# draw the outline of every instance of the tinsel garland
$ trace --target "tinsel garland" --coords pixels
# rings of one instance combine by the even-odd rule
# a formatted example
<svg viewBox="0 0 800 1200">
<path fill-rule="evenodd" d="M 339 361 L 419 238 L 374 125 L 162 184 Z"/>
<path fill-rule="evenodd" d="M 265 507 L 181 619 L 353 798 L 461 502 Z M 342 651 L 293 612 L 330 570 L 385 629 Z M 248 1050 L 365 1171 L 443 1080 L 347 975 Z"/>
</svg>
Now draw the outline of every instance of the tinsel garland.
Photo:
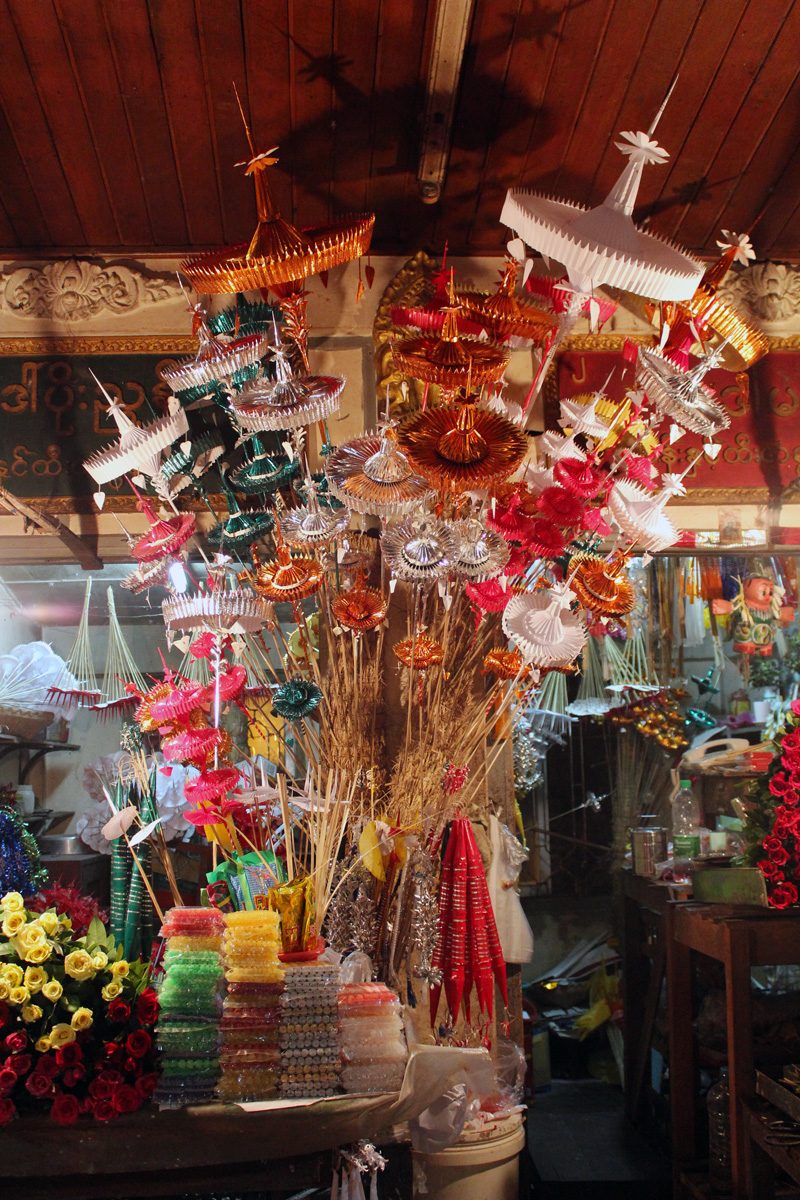
<svg viewBox="0 0 800 1200">
<path fill-rule="evenodd" d="M 13 808 L 2 806 L 0 810 L 0 894 L 16 891 L 25 897 L 35 894 L 48 881 L 48 871 L 41 865 L 39 847 L 20 813 Z"/>
</svg>

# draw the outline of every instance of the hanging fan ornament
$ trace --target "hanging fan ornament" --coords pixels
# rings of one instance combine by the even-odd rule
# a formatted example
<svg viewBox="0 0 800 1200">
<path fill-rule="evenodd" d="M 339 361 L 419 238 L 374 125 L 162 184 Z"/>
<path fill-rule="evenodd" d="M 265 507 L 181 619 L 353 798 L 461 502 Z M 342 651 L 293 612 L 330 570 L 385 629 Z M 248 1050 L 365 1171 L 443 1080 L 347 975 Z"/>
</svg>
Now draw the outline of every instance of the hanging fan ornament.
<svg viewBox="0 0 800 1200">
<path fill-rule="evenodd" d="M 505 264 L 495 293 L 485 293 L 473 291 L 458 291 L 457 297 L 458 302 L 468 315 L 478 322 L 495 341 L 504 342 L 513 337 L 540 342 L 552 335 L 557 323 L 553 316 L 529 301 L 518 296 L 516 289 L 520 263 L 509 255 Z"/>
<path fill-rule="evenodd" d="M 276 209 L 268 183 L 267 171 L 278 163 L 275 147 L 261 154 L 256 154 L 249 127 L 241 112 L 251 156 L 248 162 L 239 164 L 253 180 L 256 195 L 257 227 L 249 243 L 191 257 L 181 264 L 181 270 L 199 294 L 235 293 L 263 289 L 276 289 L 311 277 L 358 258 L 368 250 L 375 221 L 374 214 L 361 214 L 343 218 L 325 227 L 299 230 L 283 218 Z"/>
<path fill-rule="evenodd" d="M 92 710 L 104 716 L 115 714 L 136 704 L 136 696 L 132 694 L 131 687 L 142 693 L 147 690 L 146 682 L 136 663 L 118 620 L 112 587 L 108 586 L 107 591 L 108 621 L 108 642 L 101 694 L 98 700 L 92 704 Z"/>
<path fill-rule="evenodd" d="M 461 389 L 479 388 L 486 384 L 499 380 L 505 370 L 508 359 L 507 351 L 486 341 L 463 336 L 458 323 L 459 305 L 451 288 L 451 299 L 445 313 L 441 334 L 400 339 L 391 343 L 392 354 L 397 370 L 426 384 L 438 386 L 446 397 L 453 397 Z"/>
<path fill-rule="evenodd" d="M 402 516 L 421 505 L 432 492 L 429 483 L 413 469 L 406 454 L 399 448 L 394 423 L 388 423 L 375 434 L 369 433 L 345 443 L 334 451 L 326 461 L 325 470 L 331 492 L 351 511 L 378 517 L 385 520 Z"/>
<path fill-rule="evenodd" d="M 467 518 L 455 522 L 454 527 L 459 543 L 452 565 L 452 571 L 459 578 L 481 582 L 501 575 L 510 558 L 510 549 L 504 538 L 498 533 L 486 528 L 482 521 L 476 518 Z"/>
<path fill-rule="evenodd" d="M 319 502 L 316 488 L 310 476 L 306 476 L 305 485 L 306 503 L 283 514 L 281 521 L 281 531 L 284 539 L 289 545 L 305 546 L 330 543 L 346 531 L 350 522 L 350 516 L 347 509 L 334 510 L 330 507 L 322 507 Z"/>
<path fill-rule="evenodd" d="M 439 917 L 436 943 L 431 963 L 430 1022 L 435 1027 L 442 990 L 445 994 L 451 1024 L 456 1024 L 463 1003 L 466 1017 L 470 1021 L 470 993 L 474 985 L 481 1015 L 492 1017 L 495 983 L 507 1009 L 508 997 L 505 965 L 483 866 L 469 819 L 459 816 L 451 822 L 442 864 L 439 891 Z"/>
<path fill-rule="evenodd" d="M 384 560 L 395 578 L 412 582 L 432 582 L 447 574 L 458 551 L 458 537 L 451 523 L 426 514 L 420 519 L 408 518 L 403 522 L 385 529 L 381 535 L 381 547 Z"/>
<path fill-rule="evenodd" d="M 160 472 L 162 452 L 187 433 L 189 428 L 186 414 L 174 397 L 169 397 L 167 414 L 145 425 L 137 425 L 130 419 L 120 403 L 110 395 L 94 374 L 90 372 L 108 405 L 108 412 L 117 427 L 119 435 L 116 443 L 92 454 L 84 463 L 84 467 L 99 487 L 130 473 L 153 477 Z"/>
<path fill-rule="evenodd" d="M 550 589 L 514 596 L 505 608 L 502 621 L 503 631 L 513 645 L 519 648 L 526 661 L 545 668 L 571 664 L 582 649 L 587 637 L 586 625 L 569 607 L 575 596 L 564 584 Z"/>
<path fill-rule="evenodd" d="M 267 510 L 244 511 L 230 489 L 223 484 L 228 515 L 216 524 L 207 534 L 210 545 L 232 551 L 249 547 L 255 541 L 266 536 L 274 527 L 275 521 L 273 514 Z"/>
<path fill-rule="evenodd" d="M 363 572 L 359 572 L 353 587 L 348 590 L 339 592 L 332 601 L 332 612 L 335 620 L 339 626 L 350 631 L 356 636 L 374 630 L 385 620 L 389 605 L 388 600 L 379 589 L 368 587 Z"/>
<path fill-rule="evenodd" d="M 402 423 L 398 431 L 399 444 L 414 468 L 438 490 L 459 492 L 479 489 L 508 478 L 522 462 L 527 451 L 527 437 L 521 430 L 499 414 L 476 408 L 474 401 L 458 405 L 442 405 L 415 413 Z"/>
<path fill-rule="evenodd" d="M 279 346 L 273 349 L 275 375 L 274 379 L 260 378 L 247 383 L 235 396 L 230 397 L 230 412 L 237 425 L 246 433 L 296 429 L 328 418 L 337 410 L 345 381 L 337 377 L 293 374 L 287 347 Z"/>
<path fill-rule="evenodd" d="M 225 480 L 231 488 L 245 495 L 272 495 L 287 485 L 300 474 L 300 460 L 296 457 L 290 457 L 284 452 L 270 449 L 263 434 L 257 431 L 243 443 L 243 457 L 241 462 L 226 471 Z"/>
<path fill-rule="evenodd" d="M 93 580 L 90 574 L 86 580 L 83 604 L 74 642 L 62 670 L 47 689 L 46 698 L 60 704 L 75 704 L 79 707 L 90 707 L 100 699 L 102 694 L 98 682 L 93 659 L 91 637 L 89 627 L 89 615 Z"/>
<path fill-rule="evenodd" d="M 720 346 L 705 356 L 691 368 L 683 369 L 655 349 L 643 347 L 639 350 L 636 372 L 637 383 L 645 392 L 650 402 L 662 416 L 668 416 L 683 428 L 709 439 L 730 425 L 730 417 L 718 400 L 717 393 L 703 381 L 709 371 L 719 366 L 725 347 Z"/>
</svg>

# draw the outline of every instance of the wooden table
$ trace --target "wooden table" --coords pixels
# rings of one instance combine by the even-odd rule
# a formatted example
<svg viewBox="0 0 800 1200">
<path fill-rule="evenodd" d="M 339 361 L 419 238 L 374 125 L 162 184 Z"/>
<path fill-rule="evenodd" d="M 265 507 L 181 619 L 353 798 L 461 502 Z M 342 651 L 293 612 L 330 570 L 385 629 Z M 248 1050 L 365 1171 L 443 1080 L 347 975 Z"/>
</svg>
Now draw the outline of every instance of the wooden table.
<svg viewBox="0 0 800 1200">
<path fill-rule="evenodd" d="M 673 1155 L 680 1175 L 680 1167 L 701 1157 L 697 1140 L 696 1050 L 693 1029 L 692 976 L 692 952 L 702 953 L 722 963 L 725 974 L 727 1049 L 731 1103 L 731 1153 L 733 1196 L 739 1199 L 747 1195 L 746 1162 L 748 1135 L 745 1107 L 755 1096 L 752 1025 L 751 969 L 758 966 L 800 963 L 800 914 L 757 909 L 732 909 L 719 905 L 677 904 L 667 910 L 667 974 Z"/>
</svg>

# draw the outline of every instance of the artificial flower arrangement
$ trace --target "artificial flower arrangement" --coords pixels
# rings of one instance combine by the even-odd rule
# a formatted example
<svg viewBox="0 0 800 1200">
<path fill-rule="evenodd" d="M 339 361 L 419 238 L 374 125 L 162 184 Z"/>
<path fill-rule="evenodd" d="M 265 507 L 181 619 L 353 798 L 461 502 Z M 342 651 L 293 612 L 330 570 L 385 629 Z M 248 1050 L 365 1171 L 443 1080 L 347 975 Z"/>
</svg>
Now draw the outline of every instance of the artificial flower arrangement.
<svg viewBox="0 0 800 1200">
<path fill-rule="evenodd" d="M 150 966 L 142 962 L 127 962 L 100 920 L 93 917 L 84 936 L 77 937 L 70 918 L 51 908 L 39 913 L 28 909 L 20 892 L 8 892 L 0 901 L 0 1125 L 8 1124 L 20 1111 L 48 1111 L 56 1123 L 69 1126 L 84 1114 L 104 1122 L 138 1109 L 151 1097 L 157 1081 L 152 1030 L 159 1010 L 155 993 L 147 984 Z"/>
<path fill-rule="evenodd" d="M 748 842 L 746 860 L 760 869 L 765 879 L 768 901 L 771 907 L 783 909 L 797 905 L 800 898 L 798 887 L 800 880 L 800 700 L 793 700 L 786 715 L 784 725 L 776 738 L 778 752 L 767 774 L 748 804 L 748 817 L 745 829 Z"/>
</svg>

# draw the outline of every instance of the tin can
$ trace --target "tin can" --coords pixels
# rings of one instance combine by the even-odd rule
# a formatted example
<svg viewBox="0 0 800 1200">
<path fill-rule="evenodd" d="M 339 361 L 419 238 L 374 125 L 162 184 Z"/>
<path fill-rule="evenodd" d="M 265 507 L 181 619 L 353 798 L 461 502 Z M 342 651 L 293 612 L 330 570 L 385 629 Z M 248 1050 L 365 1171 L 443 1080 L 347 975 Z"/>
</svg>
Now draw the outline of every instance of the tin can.
<svg viewBox="0 0 800 1200">
<path fill-rule="evenodd" d="M 656 864 L 664 861 L 667 857 L 667 843 L 666 830 L 662 827 L 649 827 L 630 828 L 634 872 L 638 875 L 651 878 L 656 876 Z"/>
</svg>

